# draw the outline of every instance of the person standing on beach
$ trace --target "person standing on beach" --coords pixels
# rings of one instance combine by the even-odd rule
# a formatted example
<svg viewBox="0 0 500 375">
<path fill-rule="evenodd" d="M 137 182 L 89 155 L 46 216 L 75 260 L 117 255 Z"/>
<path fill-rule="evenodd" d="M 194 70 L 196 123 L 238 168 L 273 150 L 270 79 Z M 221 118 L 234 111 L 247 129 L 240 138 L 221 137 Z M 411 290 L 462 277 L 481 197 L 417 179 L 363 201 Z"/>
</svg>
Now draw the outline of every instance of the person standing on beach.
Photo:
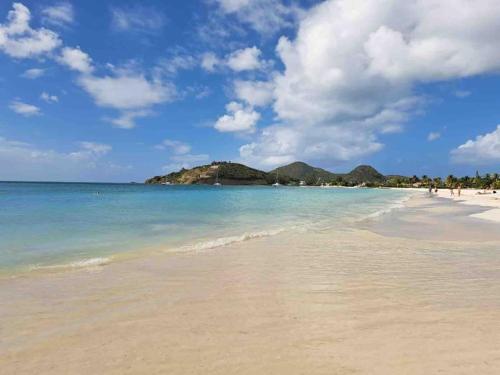
<svg viewBox="0 0 500 375">
<path fill-rule="evenodd" d="M 429 190 L 429 195 L 432 195 L 432 190 L 433 186 L 431 185 L 429 185 L 428 192 Z"/>
<path fill-rule="evenodd" d="M 461 193 L 461 184 L 458 184 L 457 189 L 458 197 L 460 197 Z"/>
<path fill-rule="evenodd" d="M 454 196 L 454 189 L 452 185 L 450 185 L 450 196 Z"/>
</svg>

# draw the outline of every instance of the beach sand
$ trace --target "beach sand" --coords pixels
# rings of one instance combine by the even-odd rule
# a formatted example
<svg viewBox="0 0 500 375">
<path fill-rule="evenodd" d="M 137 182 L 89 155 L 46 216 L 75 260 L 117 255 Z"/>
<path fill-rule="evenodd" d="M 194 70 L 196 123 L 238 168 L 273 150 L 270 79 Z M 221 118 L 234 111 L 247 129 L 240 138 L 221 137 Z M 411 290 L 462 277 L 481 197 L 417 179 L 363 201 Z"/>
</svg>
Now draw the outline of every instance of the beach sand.
<svg viewBox="0 0 500 375">
<path fill-rule="evenodd" d="M 484 207 L 465 205 L 420 193 L 407 202 L 407 207 L 345 227 L 280 234 L 200 252 L 156 255 L 82 270 L 37 274 L 0 280 L 0 367 L 2 374 L 357 374 L 497 374 L 500 363 L 500 237 L 497 223 L 469 216 L 485 211 Z"/>
<path fill-rule="evenodd" d="M 462 204 L 486 207 L 490 209 L 473 215 L 475 217 L 500 223 L 500 192 L 493 194 L 491 190 L 487 190 L 485 195 L 482 190 L 474 189 L 462 189 L 459 198 L 458 194 L 458 190 L 454 188 L 454 196 L 452 196 L 449 189 L 441 189 L 437 192 L 439 197 L 455 200 Z"/>
</svg>

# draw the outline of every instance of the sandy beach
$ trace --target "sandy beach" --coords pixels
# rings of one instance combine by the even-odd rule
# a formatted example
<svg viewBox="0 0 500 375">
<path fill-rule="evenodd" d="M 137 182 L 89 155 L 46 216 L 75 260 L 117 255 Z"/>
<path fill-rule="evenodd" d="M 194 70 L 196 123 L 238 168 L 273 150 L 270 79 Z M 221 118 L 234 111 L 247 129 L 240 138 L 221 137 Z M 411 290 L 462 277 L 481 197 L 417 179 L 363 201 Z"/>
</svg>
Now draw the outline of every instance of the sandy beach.
<svg viewBox="0 0 500 375">
<path fill-rule="evenodd" d="M 453 197 L 448 189 L 440 189 L 438 192 L 438 196 L 443 198 L 452 199 L 462 204 L 478 206 L 484 207 L 488 207 L 489 209 L 483 212 L 475 214 L 473 215 L 476 217 L 497 222 L 500 222 L 500 193 L 493 194 L 492 190 L 466 189 L 462 189 L 458 197 L 458 190 L 455 188 Z"/>
<path fill-rule="evenodd" d="M 79 270 L 39 274 L 0 280 L 0 366 L 3 374 L 291 374 L 496 374 L 500 366 L 500 235 L 497 222 L 478 218 L 490 209 L 428 196 L 420 192 L 406 203 L 406 207 L 341 228 L 283 233 L 200 252 L 158 255 Z"/>
</svg>

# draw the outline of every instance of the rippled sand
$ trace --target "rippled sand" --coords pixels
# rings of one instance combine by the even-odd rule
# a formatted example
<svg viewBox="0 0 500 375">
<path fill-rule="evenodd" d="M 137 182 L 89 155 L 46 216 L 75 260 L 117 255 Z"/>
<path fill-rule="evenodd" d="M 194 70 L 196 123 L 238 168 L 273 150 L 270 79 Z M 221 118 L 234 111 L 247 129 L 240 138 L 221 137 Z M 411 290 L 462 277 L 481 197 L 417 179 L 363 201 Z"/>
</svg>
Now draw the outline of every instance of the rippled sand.
<svg viewBox="0 0 500 375">
<path fill-rule="evenodd" d="M 500 367 L 500 240 L 477 219 L 469 218 L 455 203 L 413 199 L 408 209 L 341 229 L 301 233 L 285 233 L 199 253 L 160 255 L 86 270 L 40 275 L 0 281 L 0 367 L 2 374 L 125 374 L 129 373 L 194 374 L 497 374 Z M 439 222 L 444 222 L 445 231 L 440 231 Z"/>
</svg>

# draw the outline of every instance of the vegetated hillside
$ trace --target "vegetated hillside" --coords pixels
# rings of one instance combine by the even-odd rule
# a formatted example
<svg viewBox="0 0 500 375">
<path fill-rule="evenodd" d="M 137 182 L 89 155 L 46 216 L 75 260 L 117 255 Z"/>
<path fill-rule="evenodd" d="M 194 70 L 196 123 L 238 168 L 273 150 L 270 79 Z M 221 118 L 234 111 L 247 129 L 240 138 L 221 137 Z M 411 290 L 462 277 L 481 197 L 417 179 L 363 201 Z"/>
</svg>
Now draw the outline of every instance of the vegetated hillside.
<svg viewBox="0 0 500 375">
<path fill-rule="evenodd" d="M 277 168 L 268 173 L 275 176 L 277 170 L 280 177 L 288 176 L 293 179 L 300 180 L 312 185 L 322 183 L 337 183 L 344 182 L 350 184 L 375 183 L 382 183 L 387 179 L 373 167 L 366 165 L 360 165 L 348 173 L 333 173 L 321 168 L 314 167 L 303 162 L 295 162 L 288 165 Z"/>
<path fill-rule="evenodd" d="M 350 183 L 360 184 L 363 183 L 383 183 L 386 179 L 386 177 L 380 173 L 374 168 L 368 165 L 360 165 L 347 174 L 343 175 L 342 178 Z"/>
<path fill-rule="evenodd" d="M 242 164 L 225 162 L 215 162 L 211 164 L 199 166 L 189 169 L 185 169 L 162 176 L 156 176 L 146 180 L 145 184 L 161 184 L 165 183 L 178 184 L 215 184 L 218 175 L 218 181 L 224 185 L 265 185 L 271 183 L 271 179 L 266 172 L 248 167 Z"/>
<path fill-rule="evenodd" d="M 280 179 L 286 177 L 296 180 L 309 182 L 316 183 L 316 180 L 329 181 L 335 178 L 335 174 L 325 170 L 321 168 L 317 168 L 309 165 L 303 162 L 295 162 L 285 166 L 279 167 L 269 172 L 270 175 L 276 176 L 277 171 Z"/>
<path fill-rule="evenodd" d="M 298 185 L 299 181 L 304 181 L 308 185 L 318 185 L 324 183 L 332 183 L 336 185 L 381 184 L 386 181 L 386 177 L 381 174 L 371 166 L 363 165 L 357 167 L 347 174 L 338 174 L 327 171 L 323 169 L 314 167 L 302 162 L 295 162 L 276 169 L 267 173 L 238 163 L 222 162 L 213 162 L 212 164 L 199 166 L 189 169 L 181 169 L 180 171 L 161 176 L 156 176 L 146 180 L 145 184 L 213 184 L 217 181 L 224 185 L 268 185 L 275 182 L 277 173 L 280 184 L 288 185 Z"/>
</svg>

